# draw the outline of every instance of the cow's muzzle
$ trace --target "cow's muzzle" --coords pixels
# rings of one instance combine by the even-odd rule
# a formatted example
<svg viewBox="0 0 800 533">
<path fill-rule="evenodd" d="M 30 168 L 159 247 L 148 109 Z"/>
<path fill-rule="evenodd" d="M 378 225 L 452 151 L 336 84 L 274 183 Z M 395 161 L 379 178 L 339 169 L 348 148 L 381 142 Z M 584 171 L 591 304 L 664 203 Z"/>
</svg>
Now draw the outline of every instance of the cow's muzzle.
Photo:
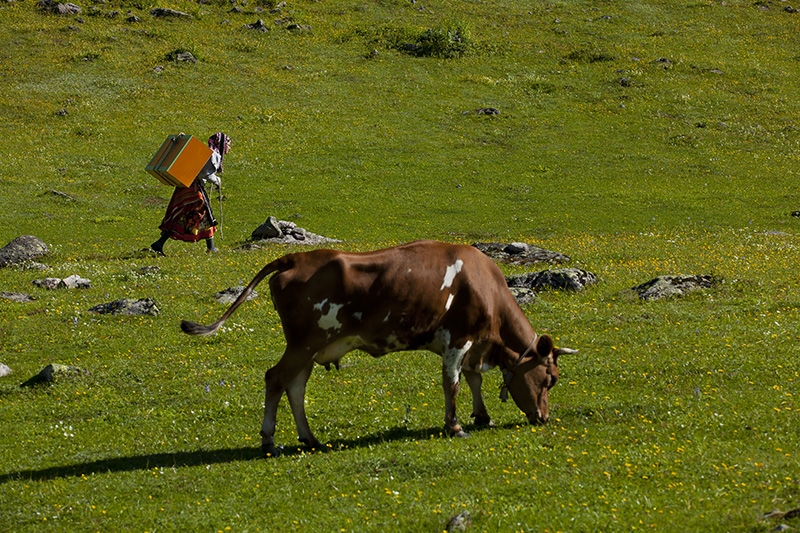
<svg viewBox="0 0 800 533">
<path fill-rule="evenodd" d="M 549 416 L 545 415 L 541 415 L 538 411 L 536 413 L 532 413 L 527 415 L 528 420 L 531 425 L 542 425 L 548 422 Z"/>
</svg>

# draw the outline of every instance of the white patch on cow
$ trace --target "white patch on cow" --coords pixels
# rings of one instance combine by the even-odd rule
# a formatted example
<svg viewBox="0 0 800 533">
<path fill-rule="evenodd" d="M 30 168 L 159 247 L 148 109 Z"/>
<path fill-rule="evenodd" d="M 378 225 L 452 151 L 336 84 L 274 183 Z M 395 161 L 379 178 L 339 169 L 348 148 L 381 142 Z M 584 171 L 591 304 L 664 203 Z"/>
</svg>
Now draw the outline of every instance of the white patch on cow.
<svg viewBox="0 0 800 533">
<path fill-rule="evenodd" d="M 387 314 L 383 320 L 383 323 L 388 323 L 391 312 L 392 311 L 388 311 Z"/>
<path fill-rule="evenodd" d="M 342 323 L 337 319 L 338 311 L 345 305 L 341 304 L 328 303 L 328 298 L 313 306 L 314 310 L 320 311 L 321 315 L 320 319 L 317 321 L 320 328 L 327 331 L 333 329 L 338 330 L 342 327 Z M 327 303 L 327 314 L 324 310 Z"/>
<path fill-rule="evenodd" d="M 466 354 L 472 346 L 472 341 L 467 341 L 462 348 L 451 347 L 442 354 L 443 360 L 443 366 L 446 373 L 450 378 L 453 383 L 458 382 L 463 360 Z"/>
<path fill-rule="evenodd" d="M 458 383 L 463 360 L 473 343 L 472 341 L 466 341 L 462 348 L 451 346 L 451 335 L 450 330 L 440 329 L 436 331 L 433 341 L 425 347 L 430 350 L 441 355 L 443 360 L 443 368 L 444 372 L 450 379 L 452 383 Z"/>
<path fill-rule="evenodd" d="M 447 267 L 444 279 L 440 290 L 451 287 L 455 277 L 461 270 L 463 266 L 463 261 L 459 259 L 452 265 Z"/>
<path fill-rule="evenodd" d="M 451 293 L 448 297 L 445 307 L 446 310 L 449 310 L 452 304 L 454 298 L 454 294 Z"/>
<path fill-rule="evenodd" d="M 361 321 L 363 316 L 362 312 L 355 312 L 354 314 L 353 312 L 353 317 L 357 320 Z"/>
</svg>

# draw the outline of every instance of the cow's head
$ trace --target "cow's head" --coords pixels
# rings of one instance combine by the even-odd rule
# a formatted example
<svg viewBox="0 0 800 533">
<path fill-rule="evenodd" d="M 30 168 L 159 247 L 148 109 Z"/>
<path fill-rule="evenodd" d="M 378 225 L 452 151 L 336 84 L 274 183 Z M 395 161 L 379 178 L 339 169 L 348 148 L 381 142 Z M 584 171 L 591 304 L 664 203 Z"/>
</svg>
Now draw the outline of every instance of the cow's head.
<svg viewBox="0 0 800 533">
<path fill-rule="evenodd" d="M 516 404 L 526 415 L 531 424 L 543 424 L 549 420 L 549 391 L 557 382 L 559 378 L 558 359 L 560 355 L 577 352 L 567 348 L 556 348 L 551 337 L 546 334 L 538 338 L 532 352 L 521 360 L 512 371 L 511 379 L 507 381 L 506 386 Z"/>
</svg>

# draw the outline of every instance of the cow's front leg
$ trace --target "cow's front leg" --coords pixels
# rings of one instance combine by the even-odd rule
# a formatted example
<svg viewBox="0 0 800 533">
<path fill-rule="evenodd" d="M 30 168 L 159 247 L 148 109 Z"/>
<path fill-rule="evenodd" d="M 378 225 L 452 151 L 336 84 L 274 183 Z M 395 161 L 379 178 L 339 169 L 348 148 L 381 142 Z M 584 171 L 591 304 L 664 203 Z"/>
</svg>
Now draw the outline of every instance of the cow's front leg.
<svg viewBox="0 0 800 533">
<path fill-rule="evenodd" d="M 475 420 L 475 424 L 479 426 L 494 426 L 487 412 L 482 395 L 481 386 L 482 388 L 482 373 L 464 369 L 463 373 L 471 390 L 473 409 L 472 416 Z"/>
<path fill-rule="evenodd" d="M 445 401 L 445 429 L 450 436 L 462 437 L 466 437 L 469 435 L 464 432 L 457 419 L 456 410 L 456 399 L 460 388 L 459 373 L 453 375 L 448 369 L 443 368 L 443 386 Z"/>
</svg>

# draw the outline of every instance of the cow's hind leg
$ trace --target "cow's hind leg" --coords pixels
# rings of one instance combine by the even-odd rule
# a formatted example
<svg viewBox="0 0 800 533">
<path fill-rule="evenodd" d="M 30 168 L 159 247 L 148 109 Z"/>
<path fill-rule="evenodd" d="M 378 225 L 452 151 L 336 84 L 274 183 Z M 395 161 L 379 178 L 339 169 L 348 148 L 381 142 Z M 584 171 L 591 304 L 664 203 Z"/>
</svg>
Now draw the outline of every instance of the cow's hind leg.
<svg viewBox="0 0 800 533">
<path fill-rule="evenodd" d="M 288 385 L 286 389 L 287 395 L 297 428 L 299 440 L 312 448 L 321 449 L 322 447 L 319 441 L 314 437 L 309 426 L 305 412 L 305 392 L 307 382 L 312 372 L 314 364 L 312 360 Z"/>
<path fill-rule="evenodd" d="M 265 375 L 265 408 L 261 431 L 262 443 L 262 451 L 269 456 L 276 456 L 280 454 L 280 450 L 274 445 L 274 435 L 276 424 L 276 419 L 279 402 L 288 385 L 312 363 L 310 358 L 304 356 L 300 353 L 291 351 L 287 348 L 282 357 L 276 365 L 268 370 Z"/>
<path fill-rule="evenodd" d="M 470 388 L 472 395 L 472 399 L 473 409 L 472 416 L 475 420 L 475 424 L 479 426 L 488 426 L 490 427 L 494 425 L 491 421 L 485 406 L 481 391 L 482 383 L 482 376 L 479 372 L 464 370 L 463 374 Z"/>
</svg>

